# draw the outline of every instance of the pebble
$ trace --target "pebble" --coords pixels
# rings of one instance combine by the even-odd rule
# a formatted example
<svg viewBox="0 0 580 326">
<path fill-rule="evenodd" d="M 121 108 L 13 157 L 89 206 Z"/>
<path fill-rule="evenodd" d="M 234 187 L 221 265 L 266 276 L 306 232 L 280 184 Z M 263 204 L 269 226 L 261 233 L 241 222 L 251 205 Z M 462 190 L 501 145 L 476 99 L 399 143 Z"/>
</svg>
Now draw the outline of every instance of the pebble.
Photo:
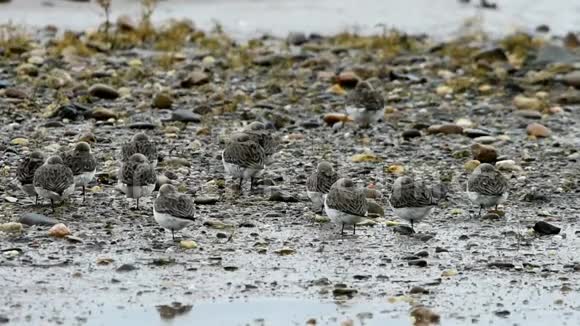
<svg viewBox="0 0 580 326">
<path fill-rule="evenodd" d="M 536 98 L 528 97 L 521 95 L 517 95 L 513 100 L 513 104 L 517 109 L 522 110 L 532 110 L 539 111 L 542 109 L 543 105 L 542 101 Z"/>
<path fill-rule="evenodd" d="M 562 76 L 560 80 L 565 84 L 571 86 L 578 88 L 580 88 L 580 70 L 576 70 L 571 72 L 570 72 Z"/>
<path fill-rule="evenodd" d="M 552 235 L 559 234 L 561 229 L 549 223 L 543 221 L 539 221 L 534 225 L 533 230 L 537 233 L 541 235 Z"/>
<path fill-rule="evenodd" d="M 197 123 L 201 122 L 201 116 L 197 114 L 190 110 L 184 109 L 177 109 L 179 110 L 172 111 L 170 120 L 172 121 L 189 122 Z"/>
<path fill-rule="evenodd" d="M 431 134 L 435 134 L 439 133 L 446 134 L 462 134 L 463 132 L 463 127 L 460 126 L 456 124 L 450 124 L 437 125 L 433 125 L 429 127 L 428 126 L 427 132 Z"/>
<path fill-rule="evenodd" d="M 197 205 L 212 205 L 216 204 L 219 200 L 219 197 L 217 196 L 211 196 L 207 195 L 209 196 L 200 196 L 195 198 L 194 203 Z"/>
<path fill-rule="evenodd" d="M 405 225 L 398 225 L 393 228 L 393 232 L 398 233 L 402 235 L 406 235 L 408 236 L 413 234 L 414 233 L 413 229 L 409 226 Z"/>
<path fill-rule="evenodd" d="M 29 139 L 25 138 L 13 138 L 10 143 L 13 145 L 28 146 L 30 142 Z"/>
<path fill-rule="evenodd" d="M 403 131 L 402 136 L 403 139 L 407 140 L 409 139 L 421 137 L 421 134 L 419 130 L 415 129 L 410 129 Z"/>
<path fill-rule="evenodd" d="M 419 286 L 414 286 L 409 290 L 409 294 L 429 294 L 430 292 L 429 290 Z"/>
<path fill-rule="evenodd" d="M 481 50 L 474 55 L 474 60 L 477 61 L 484 61 L 488 63 L 498 62 L 507 62 L 508 60 L 505 50 L 499 47 L 493 47 L 493 48 Z"/>
<path fill-rule="evenodd" d="M 112 100 L 118 98 L 120 95 L 118 91 L 112 87 L 104 84 L 94 84 L 88 89 L 88 93 L 92 96 L 97 97 L 103 99 L 107 99 Z"/>
<path fill-rule="evenodd" d="M 285 193 L 282 192 L 278 190 L 274 190 L 271 194 L 268 200 L 270 201 L 281 202 L 299 202 L 298 198 L 293 195 Z"/>
<path fill-rule="evenodd" d="M 478 143 L 471 145 L 471 150 L 473 159 L 478 161 L 482 163 L 495 163 L 497 159 L 498 155 L 496 150 L 494 146 L 489 145 L 477 144 Z"/>
<path fill-rule="evenodd" d="M 502 161 L 497 161 L 495 165 L 498 170 L 508 171 L 513 172 L 520 172 L 524 170 L 512 160 L 504 160 Z"/>
<path fill-rule="evenodd" d="M 9 98 L 23 99 L 28 98 L 28 94 L 22 90 L 18 88 L 14 88 L 10 87 L 10 88 L 5 89 L 4 95 Z"/>
<path fill-rule="evenodd" d="M 49 113 L 49 117 L 58 117 L 67 119 L 72 120 L 76 120 L 81 117 L 83 117 L 90 114 L 90 109 L 84 106 L 75 104 L 69 104 L 58 107 L 53 113 Z"/>
<path fill-rule="evenodd" d="M 115 119 L 117 118 L 117 114 L 111 109 L 103 108 L 96 108 L 90 111 L 90 117 L 95 119 L 96 120 L 106 121 L 112 118 Z"/>
<path fill-rule="evenodd" d="M 35 213 L 25 213 L 19 218 L 19 222 L 25 225 L 33 225 L 52 226 L 59 223 L 59 221 L 41 214 Z"/>
<path fill-rule="evenodd" d="M 205 84 L 209 82 L 209 75 L 204 72 L 200 70 L 194 70 L 183 80 L 180 83 L 181 87 L 188 88 Z"/>
<path fill-rule="evenodd" d="M 191 240 L 183 240 L 181 241 L 180 242 L 180 247 L 184 249 L 194 249 L 198 247 L 197 243 L 195 241 Z"/>
<path fill-rule="evenodd" d="M 122 265 L 115 270 L 118 272 L 128 272 L 133 271 L 138 269 L 137 267 L 132 264 L 124 264 Z"/>
<path fill-rule="evenodd" d="M 496 137 L 490 136 L 481 136 L 473 139 L 473 141 L 477 143 L 484 144 L 488 145 L 494 143 L 498 140 Z"/>
<path fill-rule="evenodd" d="M 306 33 L 298 32 L 290 32 L 288 35 L 287 40 L 288 44 L 294 45 L 298 46 L 303 44 L 307 42 L 309 40 L 308 39 L 305 34 Z"/>
<path fill-rule="evenodd" d="M 21 223 L 13 222 L 9 222 L 1 224 L 0 225 L 0 231 L 2 232 L 9 233 L 13 233 L 18 234 L 22 232 L 23 228 L 22 224 Z"/>
<path fill-rule="evenodd" d="M 5 89 L 9 87 L 10 87 L 11 83 L 6 80 L 0 80 L 0 89 Z"/>
<path fill-rule="evenodd" d="M 551 130 L 543 125 L 538 123 L 532 123 L 527 126 L 526 130 L 528 134 L 528 135 L 538 137 L 549 137 L 551 134 Z"/>
<path fill-rule="evenodd" d="M 340 113 L 328 113 L 323 116 L 323 121 L 330 126 L 332 126 L 337 123 L 349 121 L 349 119 L 348 115 Z"/>
<path fill-rule="evenodd" d="M 336 80 L 338 84 L 342 87 L 347 88 L 353 88 L 357 85 L 360 80 L 360 78 L 357 74 L 352 71 L 343 71 L 338 75 Z"/>
<path fill-rule="evenodd" d="M 411 266 L 426 267 L 427 265 L 427 261 L 423 259 L 414 259 L 416 260 L 412 260 L 408 261 L 408 265 Z"/>
<path fill-rule="evenodd" d="M 351 297 L 355 295 L 358 291 L 356 289 L 344 287 L 338 287 L 333 290 L 333 295 L 336 296 L 344 296 Z"/>
<path fill-rule="evenodd" d="M 164 109 L 168 109 L 172 107 L 173 101 L 170 95 L 166 93 L 156 93 L 152 101 L 152 106 L 155 108 Z"/>
<path fill-rule="evenodd" d="M 466 128 L 468 129 L 464 129 L 463 134 L 470 138 L 490 136 L 490 133 L 486 131 L 480 129 Z"/>
<path fill-rule="evenodd" d="M 318 120 L 314 119 L 309 119 L 311 120 L 302 121 L 300 124 L 300 126 L 306 129 L 314 129 L 320 127 L 320 123 Z"/>
<path fill-rule="evenodd" d="M 488 263 L 488 267 L 495 267 L 501 269 L 512 269 L 516 266 L 514 264 L 509 262 L 495 261 L 496 262 L 492 262 Z"/>
<path fill-rule="evenodd" d="M 532 110 L 520 110 L 515 112 L 516 114 L 517 115 L 525 118 L 532 119 L 540 119 L 542 118 L 542 114 L 540 112 Z"/>
<path fill-rule="evenodd" d="M 66 225 L 62 223 L 58 223 L 51 227 L 48 232 L 49 236 L 57 237 L 61 238 L 71 234 L 70 230 Z"/>
<path fill-rule="evenodd" d="M 412 309 L 410 314 L 414 319 L 414 326 L 421 326 L 436 325 L 440 324 L 440 315 L 434 312 L 426 307 L 419 306 Z"/>
</svg>

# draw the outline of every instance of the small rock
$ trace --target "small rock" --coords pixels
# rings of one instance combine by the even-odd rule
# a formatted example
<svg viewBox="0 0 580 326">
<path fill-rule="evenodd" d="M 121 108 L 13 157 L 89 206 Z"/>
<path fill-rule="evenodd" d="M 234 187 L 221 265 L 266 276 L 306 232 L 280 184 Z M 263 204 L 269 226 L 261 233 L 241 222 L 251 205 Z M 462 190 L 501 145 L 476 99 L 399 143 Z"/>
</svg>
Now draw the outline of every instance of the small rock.
<svg viewBox="0 0 580 326">
<path fill-rule="evenodd" d="M 120 96 L 119 92 L 112 87 L 104 84 L 94 84 L 88 89 L 88 93 L 92 96 L 104 99 L 107 99 L 112 100 L 117 98 Z"/>
<path fill-rule="evenodd" d="M 333 290 L 333 295 L 336 296 L 344 296 L 351 297 L 355 295 L 358 291 L 356 289 L 343 287 L 338 287 L 334 289 Z"/>
<path fill-rule="evenodd" d="M 369 152 L 364 152 L 366 153 L 356 154 L 352 156 L 351 161 L 354 163 L 373 162 L 379 162 L 382 160 L 373 153 Z"/>
<path fill-rule="evenodd" d="M 550 198 L 548 194 L 547 194 L 543 191 L 538 189 L 532 188 L 530 191 L 523 195 L 522 200 L 528 202 L 549 202 Z"/>
<path fill-rule="evenodd" d="M 183 240 L 181 241 L 180 242 L 180 247 L 184 249 L 194 249 L 198 247 L 197 243 L 195 241 L 191 240 Z"/>
<path fill-rule="evenodd" d="M 62 223 L 58 223 L 51 227 L 48 232 L 49 236 L 57 237 L 61 238 L 71 234 L 71 232 L 68 227 L 64 224 Z"/>
<path fill-rule="evenodd" d="M 493 212 L 488 212 L 490 213 L 487 213 L 481 217 L 482 220 L 486 220 L 495 221 L 499 220 L 502 217 L 498 214 Z"/>
<path fill-rule="evenodd" d="M 426 267 L 427 265 L 427 261 L 422 259 L 415 259 L 417 260 L 412 260 L 408 261 L 408 265 L 411 266 Z"/>
<path fill-rule="evenodd" d="M 16 203 L 18 200 L 17 198 L 10 196 L 5 196 L 4 199 L 8 202 L 12 203 Z"/>
<path fill-rule="evenodd" d="M 449 124 L 437 125 L 433 125 L 428 128 L 427 131 L 428 133 L 433 134 L 441 133 L 444 134 L 462 134 L 463 132 L 463 127 L 459 126 L 460 125 L 453 124 Z"/>
<path fill-rule="evenodd" d="M 310 119 L 305 121 L 300 122 L 300 126 L 306 129 L 312 129 L 320 127 L 320 123 L 318 120 L 314 119 Z"/>
<path fill-rule="evenodd" d="M 562 76 L 560 80 L 567 85 L 572 86 L 576 88 L 580 88 L 580 70 L 576 70 L 568 73 Z"/>
<path fill-rule="evenodd" d="M 26 146 L 29 144 L 29 140 L 26 138 L 13 138 L 10 143 L 13 145 Z"/>
<path fill-rule="evenodd" d="M 410 129 L 403 131 L 402 136 L 403 139 L 407 140 L 409 139 L 421 137 L 421 134 L 419 130 L 415 129 Z"/>
<path fill-rule="evenodd" d="M 218 196 L 214 196 L 208 195 L 206 196 L 202 196 L 196 197 L 194 201 L 196 205 L 212 205 L 216 204 L 219 200 L 220 199 Z"/>
<path fill-rule="evenodd" d="M 481 50 L 474 55 L 474 60 L 477 61 L 484 61 L 488 63 L 499 62 L 507 62 L 508 58 L 505 52 L 502 48 L 496 47 L 494 48 Z"/>
<path fill-rule="evenodd" d="M 482 163 L 495 163 L 497 159 L 498 155 L 496 150 L 494 146 L 489 145 L 477 144 L 472 144 L 471 148 L 473 159 L 478 161 Z"/>
<path fill-rule="evenodd" d="M 464 129 L 463 134 L 470 138 L 482 137 L 486 136 L 490 136 L 489 132 L 480 129 L 466 128 L 468 129 Z"/>
<path fill-rule="evenodd" d="M 416 256 L 421 257 L 425 258 L 423 257 L 428 257 L 429 255 L 428 251 L 424 250 L 418 252 L 414 255 Z"/>
<path fill-rule="evenodd" d="M 25 213 L 20 217 L 19 222 L 25 225 L 33 225 L 52 226 L 59 223 L 58 221 L 54 219 L 41 214 L 33 213 Z"/>
<path fill-rule="evenodd" d="M 498 170 L 508 171 L 513 172 L 520 172 L 524 170 L 512 160 L 504 160 L 502 161 L 498 161 L 495 165 Z"/>
<path fill-rule="evenodd" d="M 487 265 L 490 267 L 494 267 L 502 269 L 512 269 L 516 266 L 512 263 L 508 262 L 495 261 L 497 262 L 492 262 Z"/>
<path fill-rule="evenodd" d="M 423 325 L 425 326 L 432 325 L 436 325 L 440 323 L 440 315 L 436 313 L 425 307 L 417 307 L 412 310 L 410 314 L 414 319 L 414 325 L 419 326 Z"/>
<path fill-rule="evenodd" d="M 280 256 L 286 256 L 295 254 L 296 252 L 294 249 L 285 247 L 274 251 L 274 253 Z"/>
<path fill-rule="evenodd" d="M 270 201 L 281 202 L 298 202 L 299 200 L 295 196 L 290 194 L 284 193 L 278 190 L 274 190 L 271 194 L 268 200 Z"/>
<path fill-rule="evenodd" d="M 496 137 L 490 136 L 481 136 L 473 139 L 474 142 L 487 145 L 495 143 L 498 139 Z"/>
<path fill-rule="evenodd" d="M 559 234 L 561 229 L 560 228 L 548 223 L 543 221 L 540 221 L 535 224 L 533 228 L 535 232 L 541 235 L 550 235 Z"/>
<path fill-rule="evenodd" d="M 126 32 L 131 32 L 136 30 L 137 26 L 131 18 L 130 16 L 126 15 L 122 15 L 117 18 L 116 24 L 119 31 Z"/>
<path fill-rule="evenodd" d="M 22 233 L 23 227 L 21 223 L 13 222 L 8 222 L 6 223 L 0 224 L 0 230 L 1 232 L 18 234 Z"/>
<path fill-rule="evenodd" d="M 47 117 L 58 117 L 67 119 L 72 120 L 76 120 L 81 117 L 90 116 L 90 108 L 77 104 L 69 104 L 61 106 L 57 107 L 53 112 L 48 112 Z"/>
<path fill-rule="evenodd" d="M 334 85 L 330 87 L 325 91 L 328 93 L 338 95 L 346 95 L 346 92 L 344 88 L 338 84 L 334 84 Z"/>
<path fill-rule="evenodd" d="M 90 112 L 90 117 L 95 119 L 96 120 L 108 120 L 112 118 L 115 119 L 117 118 L 117 115 L 113 110 L 105 108 L 96 108 L 91 111 Z"/>
<path fill-rule="evenodd" d="M 195 70 L 189 74 L 185 79 L 180 82 L 181 87 L 188 88 L 205 84 L 209 82 L 209 76 L 204 72 L 200 70 Z"/>
<path fill-rule="evenodd" d="M 360 79 L 357 74 L 351 71 L 343 71 L 338 75 L 336 80 L 338 84 L 342 87 L 347 88 L 353 88 L 357 85 L 360 80 Z"/>
<path fill-rule="evenodd" d="M 410 226 L 404 225 L 398 225 L 393 228 L 393 232 L 398 233 L 402 235 L 406 235 L 408 236 L 413 234 L 414 232 L 414 231 Z"/>
<path fill-rule="evenodd" d="M 511 314 L 510 311 L 506 310 L 498 310 L 500 311 L 495 311 L 494 314 L 499 317 L 504 318 L 506 318 Z"/>
<path fill-rule="evenodd" d="M 10 322 L 10 319 L 7 317 L 3 315 L 0 315 L 0 324 L 6 324 Z"/>
<path fill-rule="evenodd" d="M 532 110 L 520 110 L 515 112 L 516 114 L 517 115 L 525 118 L 532 119 L 540 119 L 542 118 L 542 114 L 540 112 Z"/>
<path fill-rule="evenodd" d="M 304 33 L 300 32 L 290 32 L 287 38 L 288 45 L 289 44 L 298 46 L 303 44 L 307 42 L 309 40 L 308 39 Z"/>
<path fill-rule="evenodd" d="M 537 137 L 549 137 L 551 134 L 551 130 L 541 124 L 537 123 L 532 123 L 527 126 L 526 130 L 529 135 Z"/>
<path fill-rule="evenodd" d="M 517 109 L 522 110 L 532 110 L 539 111 L 543 108 L 543 104 L 542 101 L 536 98 L 527 97 L 522 95 L 517 95 L 513 100 L 513 104 Z"/>
<path fill-rule="evenodd" d="M 168 109 L 172 107 L 173 101 L 170 95 L 166 93 L 156 93 L 154 97 L 152 102 L 152 106 L 155 108 L 164 109 Z"/>
<path fill-rule="evenodd" d="M 9 98 L 26 99 L 28 96 L 28 94 L 22 90 L 17 88 L 6 88 L 5 91 L 4 95 Z"/>
<path fill-rule="evenodd" d="M 137 267 L 132 264 L 124 264 L 122 265 L 115 270 L 118 272 L 128 272 L 133 271 L 138 269 Z"/>
<path fill-rule="evenodd" d="M 189 122 L 197 123 L 201 122 L 201 116 L 189 110 L 185 109 L 177 109 L 179 110 L 172 111 L 170 120 L 172 121 Z"/>
<path fill-rule="evenodd" d="M 409 290 L 409 294 L 429 294 L 430 292 L 429 290 L 419 286 L 414 286 Z"/>
<path fill-rule="evenodd" d="M 466 129 L 467 128 L 473 128 L 474 124 L 472 121 L 467 118 L 461 118 L 456 121 L 455 120 L 455 124 L 465 129 Z M 464 129 L 464 134 L 465 132 L 465 130 Z"/>
</svg>

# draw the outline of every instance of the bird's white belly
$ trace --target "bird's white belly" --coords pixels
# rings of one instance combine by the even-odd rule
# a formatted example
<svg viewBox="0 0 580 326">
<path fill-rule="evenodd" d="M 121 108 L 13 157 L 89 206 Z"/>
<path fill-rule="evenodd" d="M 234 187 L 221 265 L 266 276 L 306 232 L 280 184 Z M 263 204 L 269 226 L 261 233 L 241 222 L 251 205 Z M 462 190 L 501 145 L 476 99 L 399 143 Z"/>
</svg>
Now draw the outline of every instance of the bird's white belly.
<svg viewBox="0 0 580 326">
<path fill-rule="evenodd" d="M 329 208 L 325 199 L 324 208 L 325 206 L 325 211 L 327 215 L 333 223 L 339 224 L 343 224 L 352 225 L 357 224 L 363 221 L 365 217 L 350 214 L 331 208 Z"/>
<path fill-rule="evenodd" d="M 405 220 L 409 221 L 413 220 L 413 222 L 419 222 L 422 220 L 432 211 L 433 207 L 431 206 L 426 206 L 424 207 L 409 207 L 397 208 L 393 208 L 394 213 L 399 217 Z"/>
<path fill-rule="evenodd" d="M 40 187 L 34 187 L 35 190 L 38 195 L 43 198 L 51 200 L 60 201 L 64 199 L 69 197 L 74 191 L 75 187 L 74 182 L 73 184 L 64 190 L 62 195 L 61 195 L 57 193 Z"/>
<path fill-rule="evenodd" d="M 177 218 L 169 214 L 165 213 L 159 213 L 153 208 L 154 217 L 155 221 L 161 226 L 168 229 L 176 231 L 183 229 L 189 225 L 193 224 L 193 221 Z"/>
<path fill-rule="evenodd" d="M 79 175 L 74 176 L 74 182 L 76 186 L 86 186 L 94 179 L 96 172 L 96 168 L 95 170 L 88 172 L 84 172 Z"/>
<path fill-rule="evenodd" d="M 506 201 L 508 196 L 507 191 L 500 196 L 495 196 L 485 195 L 475 192 L 470 192 L 468 189 L 467 193 L 468 197 L 472 202 L 478 206 L 482 206 L 486 208 L 495 206 L 500 204 Z"/>
<path fill-rule="evenodd" d="M 138 186 L 132 186 L 134 185 L 128 186 L 127 184 L 121 183 L 120 182 L 119 187 L 124 194 L 128 197 L 126 198 L 132 198 L 136 199 L 138 198 L 150 196 L 153 191 L 155 187 L 155 184 L 150 185 Z"/>
<path fill-rule="evenodd" d="M 373 111 L 365 109 L 367 108 L 353 107 L 346 107 L 346 111 L 348 115 L 352 117 L 355 122 L 360 125 L 367 126 L 374 123 L 383 118 L 384 114 L 384 109 Z"/>
</svg>

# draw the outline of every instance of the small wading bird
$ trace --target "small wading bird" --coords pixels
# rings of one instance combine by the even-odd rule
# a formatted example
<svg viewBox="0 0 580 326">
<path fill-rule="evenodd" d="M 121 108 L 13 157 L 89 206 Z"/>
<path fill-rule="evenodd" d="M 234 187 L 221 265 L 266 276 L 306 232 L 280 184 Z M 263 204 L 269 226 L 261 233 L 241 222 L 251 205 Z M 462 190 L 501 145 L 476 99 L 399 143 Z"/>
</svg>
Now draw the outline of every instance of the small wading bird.
<svg viewBox="0 0 580 326">
<path fill-rule="evenodd" d="M 96 167 L 97 163 L 89 144 L 85 142 L 80 142 L 76 144 L 74 149 L 61 155 L 63 162 L 73 171 L 75 186 L 82 186 L 83 202 L 85 201 L 85 187 L 94 179 L 96 172 Z"/>
<path fill-rule="evenodd" d="M 508 196 L 508 181 L 495 167 L 487 163 L 483 163 L 477 167 L 469 177 L 467 185 L 467 195 L 470 200 L 479 207 L 478 217 L 481 217 L 481 211 L 485 208 L 493 207 L 497 210 L 498 205 L 506 201 Z"/>
<path fill-rule="evenodd" d="M 34 151 L 22 160 L 18 166 L 16 173 L 17 179 L 23 192 L 24 192 L 31 197 L 35 197 L 35 203 L 38 204 L 38 194 L 37 194 L 33 184 L 34 179 L 34 175 L 37 169 L 44 164 L 44 155 L 38 151 Z"/>
<path fill-rule="evenodd" d="M 405 220 L 410 222 L 412 231 L 415 232 L 414 227 L 414 223 L 421 222 L 424 218 L 428 216 L 434 207 L 437 206 L 437 201 L 431 189 L 431 188 L 425 186 L 422 182 L 418 182 L 407 176 L 402 176 L 395 180 L 389 202 L 393 209 L 395 215 Z"/>
<path fill-rule="evenodd" d="M 325 211 L 328 216 L 333 222 L 341 225 L 341 235 L 344 235 L 344 225 L 353 225 L 353 234 L 356 234 L 356 224 L 361 222 L 366 218 L 368 210 L 368 206 L 364 189 L 357 189 L 351 179 L 345 178 L 341 178 L 333 184 L 324 202 Z"/>
<path fill-rule="evenodd" d="M 243 180 L 246 179 L 250 179 L 250 190 L 254 190 L 254 179 L 258 177 L 262 174 L 265 167 L 265 154 L 263 148 L 256 142 L 252 140 L 250 136 L 244 133 L 237 133 L 232 136 L 222 152 L 222 162 L 226 173 L 234 179 L 239 179 L 239 186 L 240 192 L 242 192 Z"/>
<path fill-rule="evenodd" d="M 119 172 L 119 187 L 126 196 L 128 198 L 132 198 L 136 199 L 136 208 L 139 209 L 139 198 L 150 196 L 154 189 L 157 180 L 154 168 L 143 154 L 138 153 L 132 155 L 128 161 L 128 162 L 123 163 Z"/>
<path fill-rule="evenodd" d="M 310 199 L 314 205 L 315 210 L 324 210 L 324 198 L 329 192 L 332 186 L 339 178 L 338 174 L 334 170 L 331 164 L 325 161 L 321 161 L 317 166 L 317 169 L 311 174 L 307 180 L 307 194 Z"/>
<path fill-rule="evenodd" d="M 41 198 L 49 199 L 51 203 L 51 207 L 54 213 L 54 201 L 62 201 L 70 196 L 74 191 L 75 186 L 74 181 L 74 177 L 71 169 L 67 167 L 59 156 L 52 156 L 40 167 L 35 171 L 33 184 L 36 192 Z"/>
<path fill-rule="evenodd" d="M 175 240 L 174 232 L 182 229 L 194 223 L 195 219 L 194 215 L 195 209 L 193 200 L 188 196 L 178 192 L 174 186 L 169 184 L 165 184 L 160 187 L 158 195 L 154 203 L 153 211 L 156 222 L 161 226 L 167 229 L 171 230 L 173 240 Z"/>
</svg>

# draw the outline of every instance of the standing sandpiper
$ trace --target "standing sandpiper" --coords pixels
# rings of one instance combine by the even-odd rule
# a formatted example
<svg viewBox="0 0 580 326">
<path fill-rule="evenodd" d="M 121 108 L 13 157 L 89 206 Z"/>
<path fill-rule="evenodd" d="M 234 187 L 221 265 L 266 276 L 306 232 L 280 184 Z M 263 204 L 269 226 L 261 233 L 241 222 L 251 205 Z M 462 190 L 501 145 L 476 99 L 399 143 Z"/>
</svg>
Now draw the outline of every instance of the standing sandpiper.
<svg viewBox="0 0 580 326">
<path fill-rule="evenodd" d="M 74 177 L 71 169 L 67 167 L 59 156 L 52 156 L 40 167 L 35 171 L 33 183 L 36 192 L 39 196 L 50 200 L 52 209 L 54 213 L 54 201 L 61 201 L 69 197 L 74 191 L 75 186 L 74 181 Z"/>
<path fill-rule="evenodd" d="M 395 214 L 399 217 L 410 222 L 411 224 L 411 228 L 414 233 L 414 223 L 422 221 L 432 210 L 437 205 L 437 201 L 430 188 L 419 182 L 414 181 L 410 176 L 403 176 L 398 178 L 397 178 L 393 186 L 392 193 L 389 200 Z"/>
<path fill-rule="evenodd" d="M 481 216 L 481 210 L 485 208 L 494 207 L 497 211 L 497 206 L 502 203 L 505 202 L 508 196 L 508 181 L 495 167 L 488 163 L 480 164 L 469 177 L 467 185 L 467 194 L 469 199 L 475 204 L 479 206 L 478 218 Z"/>
<path fill-rule="evenodd" d="M 348 94 L 345 105 L 347 114 L 362 128 L 368 128 L 379 120 L 384 117 L 384 99 L 380 93 L 374 89 L 370 83 L 366 81 L 360 81 L 353 91 Z"/>
<path fill-rule="evenodd" d="M 317 165 L 317 169 L 311 174 L 307 180 L 307 194 L 310 199 L 314 205 L 314 208 L 318 211 L 323 210 L 324 206 L 324 198 L 329 192 L 332 186 L 339 178 L 338 174 L 334 170 L 331 164 L 326 161 L 322 161 Z"/>
<path fill-rule="evenodd" d="M 128 162 L 132 155 L 138 153 L 143 154 L 147 158 L 149 163 L 155 168 L 158 162 L 158 156 L 156 147 L 154 143 L 150 141 L 147 135 L 143 133 L 138 133 L 132 137 L 131 141 L 123 145 L 121 149 L 121 154 L 122 162 Z"/>
<path fill-rule="evenodd" d="M 119 175 L 119 182 L 121 191 L 125 193 L 127 198 L 132 198 L 136 199 L 136 208 L 139 208 L 139 198 L 149 196 L 153 192 L 157 180 L 154 168 L 143 154 L 138 153 L 132 155 L 127 162 L 123 163 Z"/>
<path fill-rule="evenodd" d="M 96 172 L 96 167 L 97 163 L 89 144 L 85 142 L 80 142 L 75 145 L 75 148 L 71 151 L 66 152 L 61 156 L 65 164 L 72 170 L 74 176 L 75 186 L 82 186 L 83 202 L 85 201 L 85 187 L 94 179 Z"/>
<path fill-rule="evenodd" d="M 158 195 L 154 203 L 153 210 L 155 221 L 161 226 L 171 230 L 173 240 L 175 240 L 174 232 L 182 229 L 194 223 L 195 219 L 194 215 L 195 209 L 193 200 L 188 196 L 178 192 L 174 186 L 169 184 L 165 184 L 160 187 Z"/>
<path fill-rule="evenodd" d="M 272 163 L 271 162 L 272 155 L 276 153 L 278 149 L 279 142 L 277 138 L 273 136 L 271 132 L 268 131 L 263 123 L 258 121 L 254 121 L 246 127 L 243 132 L 249 135 L 251 139 L 259 144 L 263 149 L 265 154 L 266 160 L 266 164 Z"/>
<path fill-rule="evenodd" d="M 44 155 L 38 151 L 34 151 L 22 160 L 19 165 L 16 172 L 17 180 L 19 181 L 21 188 L 27 195 L 31 197 L 35 197 L 36 204 L 38 204 L 38 195 L 35 190 L 33 183 L 35 171 L 44 164 Z"/>
<path fill-rule="evenodd" d="M 250 190 L 253 190 L 254 186 L 254 179 L 262 174 L 265 166 L 265 154 L 263 148 L 256 142 L 251 139 L 250 136 L 244 133 L 233 134 L 222 153 L 222 160 L 226 173 L 236 179 L 240 179 L 239 184 L 240 192 L 242 191 L 243 179 L 250 179 Z"/>
<path fill-rule="evenodd" d="M 328 194 L 325 199 L 324 205 L 326 213 L 332 221 L 341 225 L 341 235 L 344 235 L 344 228 L 345 224 L 349 225 L 353 225 L 353 234 L 356 234 L 356 224 L 364 220 L 367 215 L 368 210 L 368 206 L 366 198 L 366 193 L 364 189 L 357 189 L 352 181 L 347 178 L 341 178 L 333 184 Z"/>
</svg>

